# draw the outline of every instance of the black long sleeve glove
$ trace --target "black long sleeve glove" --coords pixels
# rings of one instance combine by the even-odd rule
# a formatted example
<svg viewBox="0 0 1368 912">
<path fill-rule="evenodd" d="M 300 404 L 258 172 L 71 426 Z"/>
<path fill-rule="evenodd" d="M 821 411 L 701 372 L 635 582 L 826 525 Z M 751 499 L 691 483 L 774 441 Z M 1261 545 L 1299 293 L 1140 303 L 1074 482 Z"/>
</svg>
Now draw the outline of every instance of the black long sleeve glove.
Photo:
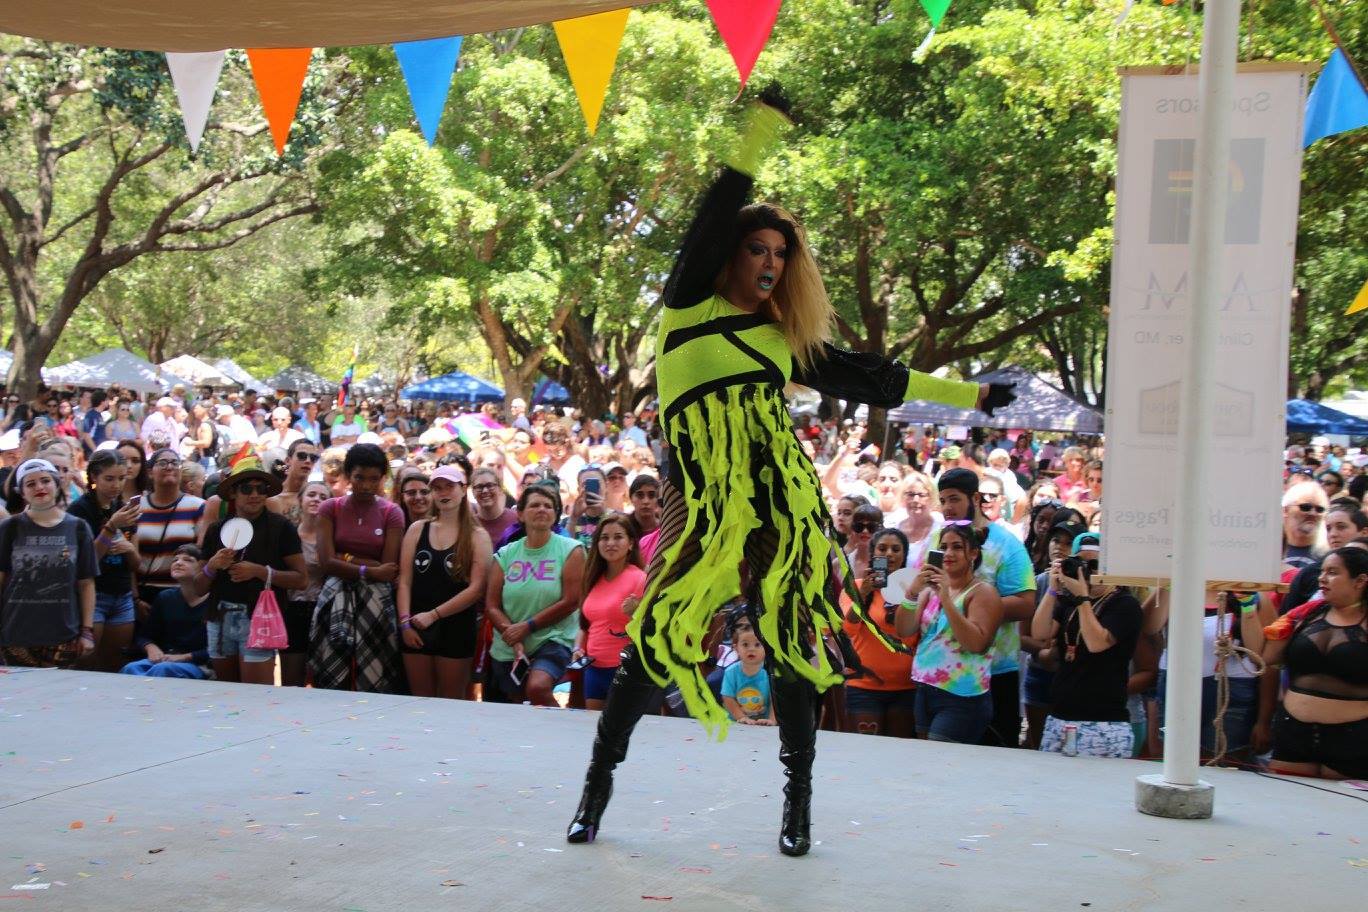
<svg viewBox="0 0 1368 912">
<path fill-rule="evenodd" d="M 1017 397 L 1014 391 L 1016 383 L 989 383 L 989 390 L 984 400 L 981 410 L 991 417 L 995 410 L 1010 405 Z"/>
</svg>

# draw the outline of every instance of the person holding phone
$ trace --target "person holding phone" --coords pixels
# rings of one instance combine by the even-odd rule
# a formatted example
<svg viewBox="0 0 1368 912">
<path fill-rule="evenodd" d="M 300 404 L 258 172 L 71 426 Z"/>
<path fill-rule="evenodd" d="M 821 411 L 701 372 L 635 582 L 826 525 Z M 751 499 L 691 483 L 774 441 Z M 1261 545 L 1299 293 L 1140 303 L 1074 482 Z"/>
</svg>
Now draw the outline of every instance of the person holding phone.
<svg viewBox="0 0 1368 912">
<path fill-rule="evenodd" d="M 572 505 L 569 523 L 569 534 L 582 544 L 587 552 L 592 552 L 592 545 L 597 524 L 606 511 L 605 485 L 606 481 L 603 470 L 597 465 L 589 465 L 577 474 L 577 487 L 579 494 Z"/>
<path fill-rule="evenodd" d="M 490 652 L 492 681 L 511 702 L 530 701 L 533 705 L 556 706 L 552 690 L 567 669 L 578 626 L 577 612 L 585 566 L 585 550 L 575 540 L 552 531 L 561 510 L 559 493 L 550 485 L 535 484 L 525 489 L 518 499 L 517 510 L 526 534 L 501 548 L 494 556 L 486 591 L 485 608 L 495 634 Z"/>
<path fill-rule="evenodd" d="M 125 652 L 133 642 L 135 617 L 134 594 L 134 572 L 138 559 L 137 548 L 131 537 L 140 513 L 140 503 L 136 500 L 124 502 L 121 496 L 125 473 L 123 459 L 117 450 L 102 450 L 94 453 L 87 466 L 88 492 L 71 504 L 68 512 L 86 522 L 92 532 L 99 569 L 95 582 L 96 600 L 93 626 L 96 644 L 92 664 L 98 670 L 117 671 L 126 663 Z"/>
<path fill-rule="evenodd" d="M 915 737 L 915 704 L 916 684 L 911 680 L 912 657 L 917 641 L 915 636 L 899 637 L 896 627 L 897 604 L 886 604 L 883 592 L 888 576 L 904 567 L 909 548 L 906 537 L 900 530 L 888 528 L 876 531 L 870 541 L 871 569 L 859 582 L 858 593 L 868 607 L 870 615 L 889 638 L 898 638 L 907 649 L 906 653 L 890 651 L 882 642 L 869 634 L 862 621 L 853 610 L 853 600 L 849 593 L 842 592 L 841 605 L 845 618 L 843 628 L 864 670 L 864 674 L 847 680 L 845 690 L 849 729 L 855 733 L 910 738 Z"/>
<path fill-rule="evenodd" d="M 940 551 L 930 552 L 907 595 L 916 595 L 915 608 L 904 603 L 897 612 L 896 629 L 899 636 L 919 638 L 910 676 L 917 684 L 915 711 L 917 735 L 931 740 L 976 744 L 993 719 L 993 704 L 990 692 L 992 642 L 1002 619 L 1002 601 L 993 585 L 974 576 L 982 561 L 983 536 L 969 520 L 949 520 L 942 531 Z"/>
<path fill-rule="evenodd" d="M 615 512 L 604 515 L 596 529 L 585 572 L 585 594 L 580 607 L 580 627 L 572 654 L 572 665 L 585 659 L 584 672 L 585 709 L 601 710 L 619 663 L 621 651 L 628 642 L 626 628 L 645 588 L 646 578 L 639 547 L 639 530 L 633 519 L 625 514 Z"/>
</svg>

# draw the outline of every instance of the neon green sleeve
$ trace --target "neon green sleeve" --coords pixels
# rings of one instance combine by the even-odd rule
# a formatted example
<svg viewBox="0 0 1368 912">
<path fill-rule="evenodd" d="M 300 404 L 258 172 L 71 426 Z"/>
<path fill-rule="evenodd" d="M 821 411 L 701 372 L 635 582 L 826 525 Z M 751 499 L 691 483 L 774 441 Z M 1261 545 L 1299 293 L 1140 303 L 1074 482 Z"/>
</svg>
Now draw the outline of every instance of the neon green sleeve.
<svg viewBox="0 0 1368 912">
<path fill-rule="evenodd" d="M 907 386 L 904 395 L 905 400 L 918 399 L 929 400 L 964 409 L 976 409 L 980 388 L 978 383 L 941 378 L 909 369 Z"/>
</svg>

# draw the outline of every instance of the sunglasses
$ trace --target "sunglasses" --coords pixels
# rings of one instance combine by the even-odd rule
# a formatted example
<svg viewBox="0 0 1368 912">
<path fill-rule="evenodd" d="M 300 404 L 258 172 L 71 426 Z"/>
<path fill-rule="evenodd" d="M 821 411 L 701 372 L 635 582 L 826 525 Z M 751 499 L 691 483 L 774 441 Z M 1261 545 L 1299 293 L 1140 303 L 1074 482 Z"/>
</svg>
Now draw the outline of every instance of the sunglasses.
<svg viewBox="0 0 1368 912">
<path fill-rule="evenodd" d="M 866 532 L 871 533 L 878 530 L 880 527 L 878 524 L 865 522 L 856 522 L 851 525 L 852 532 Z"/>
<path fill-rule="evenodd" d="M 312 453 L 296 452 L 294 458 L 311 463 L 315 463 L 320 459 L 320 455 L 316 453 Z"/>
<path fill-rule="evenodd" d="M 250 495 L 260 495 L 269 493 L 269 486 L 264 482 L 245 482 L 238 485 L 234 489 L 236 493 Z"/>
<path fill-rule="evenodd" d="M 1304 503 L 1300 504 L 1297 504 L 1298 509 L 1304 513 L 1308 513 L 1323 514 L 1327 512 L 1327 508 L 1316 504 L 1311 504 Z"/>
<path fill-rule="evenodd" d="M 980 502 L 993 502 L 1000 498 L 1003 495 L 994 493 L 981 493 L 978 495 Z"/>
</svg>

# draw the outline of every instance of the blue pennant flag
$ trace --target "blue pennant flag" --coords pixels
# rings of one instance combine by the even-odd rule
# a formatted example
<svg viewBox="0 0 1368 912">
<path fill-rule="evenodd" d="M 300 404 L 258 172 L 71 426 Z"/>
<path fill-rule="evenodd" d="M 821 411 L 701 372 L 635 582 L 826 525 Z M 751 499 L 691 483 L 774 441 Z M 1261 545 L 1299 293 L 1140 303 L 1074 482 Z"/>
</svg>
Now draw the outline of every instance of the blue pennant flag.
<svg viewBox="0 0 1368 912">
<path fill-rule="evenodd" d="M 1304 132 L 1304 147 L 1322 138 L 1368 125 L 1368 95 L 1341 50 L 1335 48 L 1311 91 L 1306 110 Z"/>
<path fill-rule="evenodd" d="M 437 129 L 443 111 L 461 47 L 462 36 L 447 37 L 398 43 L 392 45 L 401 67 L 419 125 L 429 145 L 434 144 Z"/>
</svg>

